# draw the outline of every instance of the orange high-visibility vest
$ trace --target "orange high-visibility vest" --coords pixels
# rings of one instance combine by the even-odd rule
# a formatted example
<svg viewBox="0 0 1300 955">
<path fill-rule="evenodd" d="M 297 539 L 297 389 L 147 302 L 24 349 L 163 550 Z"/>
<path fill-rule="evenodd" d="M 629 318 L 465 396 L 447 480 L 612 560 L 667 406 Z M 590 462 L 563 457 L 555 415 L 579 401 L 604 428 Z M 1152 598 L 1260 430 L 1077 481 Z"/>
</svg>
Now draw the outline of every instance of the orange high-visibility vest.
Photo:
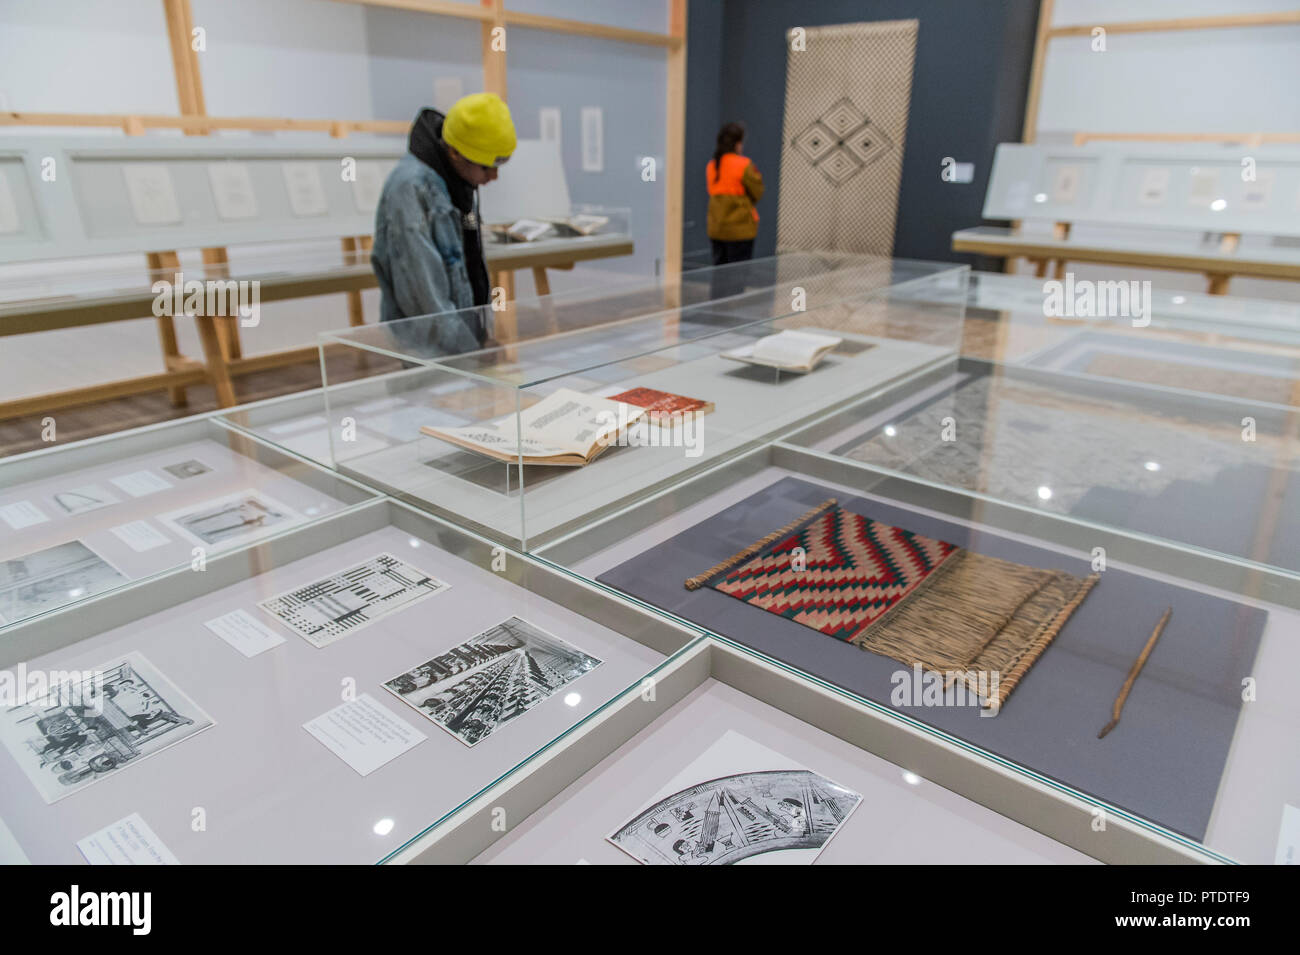
<svg viewBox="0 0 1300 955">
<path fill-rule="evenodd" d="M 744 171 L 752 164 L 748 157 L 735 153 L 726 153 L 721 158 L 721 174 L 715 176 L 716 164 L 714 160 L 710 160 L 707 166 L 707 178 L 708 192 L 710 196 L 748 196 L 743 184 Z M 757 209 L 752 208 L 754 222 L 759 220 Z"/>
</svg>

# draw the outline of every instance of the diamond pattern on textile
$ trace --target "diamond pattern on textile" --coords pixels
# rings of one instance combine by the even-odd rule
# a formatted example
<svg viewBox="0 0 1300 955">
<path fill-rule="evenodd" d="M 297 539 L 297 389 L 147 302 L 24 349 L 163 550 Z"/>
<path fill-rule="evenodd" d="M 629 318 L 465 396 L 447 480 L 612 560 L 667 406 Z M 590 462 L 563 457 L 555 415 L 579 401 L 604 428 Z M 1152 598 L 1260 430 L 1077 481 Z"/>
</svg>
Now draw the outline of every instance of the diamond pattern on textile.
<svg viewBox="0 0 1300 955">
<path fill-rule="evenodd" d="M 843 641 L 850 640 L 910 594 L 957 549 L 954 545 L 914 533 L 835 507 L 759 556 L 738 567 L 711 585 L 717 590 Z M 805 569 L 796 570 L 796 548 L 803 548 Z"/>
<path fill-rule="evenodd" d="M 787 51 L 787 73 L 778 212 L 777 251 L 817 250 L 892 255 L 918 23 L 915 19 L 806 28 L 806 48 Z"/>
</svg>

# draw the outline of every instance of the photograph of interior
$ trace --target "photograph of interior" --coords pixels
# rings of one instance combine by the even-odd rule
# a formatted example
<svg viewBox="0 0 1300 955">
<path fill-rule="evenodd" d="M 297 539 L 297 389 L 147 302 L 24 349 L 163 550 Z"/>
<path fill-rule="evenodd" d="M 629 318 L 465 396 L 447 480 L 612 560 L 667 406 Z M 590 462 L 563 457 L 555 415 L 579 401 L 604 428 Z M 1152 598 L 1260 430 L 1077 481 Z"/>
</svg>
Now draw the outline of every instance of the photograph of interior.
<svg viewBox="0 0 1300 955">
<path fill-rule="evenodd" d="M 1300 865 L 1300 696 L 1286 689 L 1300 653 L 1300 6 L 1274 0 L 0 0 L 0 861 L 18 864 L 657 864 Z"/>
</svg>

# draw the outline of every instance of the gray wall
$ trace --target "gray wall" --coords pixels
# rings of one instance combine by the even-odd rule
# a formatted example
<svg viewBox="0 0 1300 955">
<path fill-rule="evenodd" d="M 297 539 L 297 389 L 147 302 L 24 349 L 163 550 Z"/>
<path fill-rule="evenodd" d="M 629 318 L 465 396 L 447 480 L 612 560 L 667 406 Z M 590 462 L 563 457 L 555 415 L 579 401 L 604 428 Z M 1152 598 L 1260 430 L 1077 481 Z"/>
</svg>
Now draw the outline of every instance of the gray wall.
<svg viewBox="0 0 1300 955">
<path fill-rule="evenodd" d="M 974 261 L 950 251 L 951 232 L 981 223 L 980 213 L 994 149 L 1000 141 L 1019 141 L 1037 16 L 1036 0 L 691 0 L 689 29 L 685 250 L 699 247 L 704 239 L 705 189 L 702 178 L 720 122 L 739 119 L 747 125 L 746 151 L 766 178 L 767 192 L 759 208 L 765 215 L 754 254 L 771 255 L 775 248 L 786 65 L 786 32 L 790 27 L 915 18 L 920 24 L 900 193 L 894 256 L 934 260 Z M 940 178 L 941 158 L 948 156 L 976 163 L 975 180 L 969 184 L 944 183 Z"/>
</svg>

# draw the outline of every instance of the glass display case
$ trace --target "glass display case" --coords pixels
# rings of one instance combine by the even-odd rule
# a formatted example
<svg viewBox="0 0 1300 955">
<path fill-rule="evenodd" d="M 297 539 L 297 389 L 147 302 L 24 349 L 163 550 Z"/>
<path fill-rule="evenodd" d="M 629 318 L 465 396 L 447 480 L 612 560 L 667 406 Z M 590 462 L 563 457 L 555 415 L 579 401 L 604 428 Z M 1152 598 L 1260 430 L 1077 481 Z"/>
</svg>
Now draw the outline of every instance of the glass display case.
<svg viewBox="0 0 1300 955">
<path fill-rule="evenodd" d="M 903 378 L 759 445 L 535 549 L 536 555 L 941 734 L 1009 770 L 1071 795 L 1103 826 L 1121 818 L 1206 857 L 1268 863 L 1295 852 L 1300 763 L 1290 738 L 1300 707 L 1289 693 L 1263 691 L 1271 674 L 1289 671 L 1300 637 L 1295 411 L 1284 406 L 1169 387 L 964 358 Z"/>
<path fill-rule="evenodd" d="M 440 355 L 440 344 L 474 323 L 500 321 L 486 308 L 327 334 L 321 350 L 342 346 L 404 365 L 401 370 L 335 386 L 326 374 L 322 412 L 310 417 L 304 430 L 329 441 L 329 459 L 341 473 L 506 541 L 530 548 L 576 530 L 594 515 L 634 505 L 638 498 L 839 405 L 955 360 L 965 268 L 868 260 L 762 288 L 621 321 L 582 326 L 556 313 L 559 333 L 458 355 Z M 543 323 L 554 302 L 516 303 L 513 314 L 521 326 Z M 893 299 L 908 300 L 907 314 L 930 321 L 892 324 L 884 318 Z M 916 286 L 934 287 L 925 304 L 909 298 Z"/>
<path fill-rule="evenodd" d="M 394 502 L 378 498 L 247 548 L 210 557 L 202 574 L 182 568 L 12 628 L 0 644 L 0 674 L 14 693 L 0 712 L 0 858 L 7 862 L 376 863 L 397 852 L 518 764 L 656 673 L 664 660 L 699 635 L 590 584 Z"/>
<path fill-rule="evenodd" d="M 254 542 L 373 499 L 377 495 L 355 482 L 234 429 L 212 414 L 0 459 L 0 517 L 6 532 L 0 536 L 0 629 L 180 567 L 202 564 L 211 555 Z"/>
</svg>

